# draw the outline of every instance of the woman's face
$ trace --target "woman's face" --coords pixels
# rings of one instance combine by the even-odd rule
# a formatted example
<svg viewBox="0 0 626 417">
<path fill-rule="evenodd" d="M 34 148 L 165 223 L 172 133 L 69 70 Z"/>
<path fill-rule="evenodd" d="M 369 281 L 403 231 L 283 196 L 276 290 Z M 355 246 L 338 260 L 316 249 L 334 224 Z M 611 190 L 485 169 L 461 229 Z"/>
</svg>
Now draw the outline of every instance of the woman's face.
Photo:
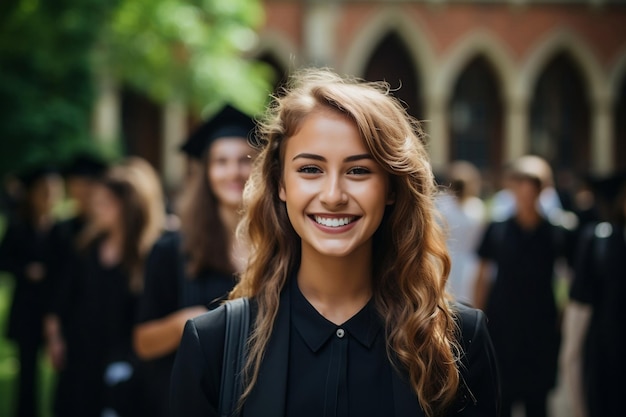
<svg viewBox="0 0 626 417">
<path fill-rule="evenodd" d="M 209 150 L 208 172 L 207 172 L 209 184 L 220 205 L 233 208 L 240 208 L 242 201 L 242 195 L 245 184 L 250 174 L 252 162 L 251 155 L 253 151 L 244 138 L 234 138 L 222 138 L 213 142 Z"/>
<path fill-rule="evenodd" d="M 96 226 L 99 230 L 108 231 L 121 225 L 121 202 L 113 192 L 104 185 L 98 184 L 93 189 L 91 195 L 91 213 Z"/>
<path fill-rule="evenodd" d="M 280 199 L 285 202 L 290 222 L 301 239 L 303 256 L 310 250 L 324 256 L 343 257 L 363 249 L 370 250 L 373 235 L 381 223 L 386 204 L 392 204 L 388 175 L 373 158 L 361 137 L 356 126 L 350 119 L 330 111 L 322 111 L 309 115 L 296 134 L 286 140 L 283 165 L 283 180 L 279 193 Z"/>
</svg>

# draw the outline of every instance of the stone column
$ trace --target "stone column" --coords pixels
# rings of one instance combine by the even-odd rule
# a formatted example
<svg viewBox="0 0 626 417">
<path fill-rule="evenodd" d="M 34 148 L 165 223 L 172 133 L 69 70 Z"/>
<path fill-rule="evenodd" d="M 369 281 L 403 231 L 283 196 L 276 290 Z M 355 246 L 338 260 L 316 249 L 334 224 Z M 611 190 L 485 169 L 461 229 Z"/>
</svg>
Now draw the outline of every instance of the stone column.
<svg viewBox="0 0 626 417">
<path fill-rule="evenodd" d="M 530 122 L 528 108 L 528 100 L 523 97 L 512 97 L 505 106 L 505 118 L 503 152 L 503 164 L 512 161 L 528 152 L 529 148 L 529 126 Z"/>
<path fill-rule="evenodd" d="M 432 96 L 426 101 L 425 120 L 423 127 L 428 135 L 428 139 L 427 143 L 432 165 L 435 172 L 439 172 L 447 166 L 449 158 L 449 140 L 448 119 L 444 97 L 439 96 Z"/>
<path fill-rule="evenodd" d="M 613 171 L 614 165 L 613 151 L 614 147 L 613 140 L 614 135 L 613 128 L 614 124 L 611 109 L 611 99 L 607 96 L 596 98 L 595 103 L 592 107 L 593 110 L 591 122 L 590 142 L 591 146 L 591 168 L 592 172 L 598 175 L 606 175 Z"/>
<path fill-rule="evenodd" d="M 94 104 L 92 123 L 92 130 L 95 138 L 103 143 L 107 149 L 115 146 L 120 138 L 121 128 L 121 103 L 120 92 L 118 84 L 108 72 L 102 70 L 97 73 L 95 82 L 96 98 Z"/>
<path fill-rule="evenodd" d="M 336 32 L 336 24 L 338 16 L 338 6 L 336 2 L 331 0 L 309 0 L 306 5 L 307 10 L 304 16 L 303 32 L 304 53 L 305 61 L 316 66 L 325 66 L 329 65 L 335 61 L 335 47 L 337 39 Z"/>
<path fill-rule="evenodd" d="M 180 186 L 184 176 L 184 169 L 185 163 L 184 158 L 178 148 L 187 135 L 188 131 L 187 124 L 187 109 L 182 100 L 173 99 L 165 104 L 163 110 L 162 141 L 162 174 L 164 183 L 166 190 L 171 190 Z"/>
</svg>

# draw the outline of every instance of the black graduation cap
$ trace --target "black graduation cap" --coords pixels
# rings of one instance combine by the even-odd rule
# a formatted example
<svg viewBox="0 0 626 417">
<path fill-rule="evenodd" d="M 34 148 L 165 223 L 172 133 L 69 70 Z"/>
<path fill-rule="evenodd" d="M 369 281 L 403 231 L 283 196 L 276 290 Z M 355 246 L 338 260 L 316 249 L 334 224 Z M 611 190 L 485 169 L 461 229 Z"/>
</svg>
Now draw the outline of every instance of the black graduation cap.
<svg viewBox="0 0 626 417">
<path fill-rule="evenodd" d="M 217 113 L 201 125 L 191 134 L 180 148 L 183 152 L 196 159 L 200 159 L 205 149 L 216 139 L 226 137 L 239 137 L 248 138 L 248 136 L 255 126 L 254 120 L 249 116 L 243 113 L 230 105 L 226 105 Z"/>
<path fill-rule="evenodd" d="M 616 172 L 610 175 L 602 177 L 594 176 L 587 176 L 586 180 L 595 194 L 599 208 L 605 220 L 611 220 L 616 216 L 617 212 L 623 212 L 623 208 L 616 205 L 621 204 L 620 199 L 623 199 L 626 191 L 626 170 L 620 172 Z"/>
<path fill-rule="evenodd" d="M 74 156 L 68 164 L 63 168 L 62 173 L 65 177 L 76 176 L 90 178 L 98 178 L 106 171 L 107 165 L 103 160 L 87 153 L 82 153 Z"/>
<path fill-rule="evenodd" d="M 626 185 L 626 170 L 621 172 L 617 172 L 605 177 L 592 177 L 588 178 L 588 181 L 598 197 L 603 199 L 609 203 L 613 203 L 615 199 L 619 196 L 619 194 Z"/>
</svg>

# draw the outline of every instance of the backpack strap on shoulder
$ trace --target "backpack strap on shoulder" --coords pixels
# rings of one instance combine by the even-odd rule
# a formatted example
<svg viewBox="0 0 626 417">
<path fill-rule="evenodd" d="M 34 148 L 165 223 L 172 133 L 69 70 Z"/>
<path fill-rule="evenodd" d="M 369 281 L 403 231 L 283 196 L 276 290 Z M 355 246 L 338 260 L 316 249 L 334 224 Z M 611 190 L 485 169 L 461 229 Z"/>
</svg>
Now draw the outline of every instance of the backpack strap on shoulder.
<svg viewBox="0 0 626 417">
<path fill-rule="evenodd" d="M 247 339 L 249 330 L 250 312 L 249 300 L 246 296 L 229 301 L 225 303 L 226 322 L 222 371 L 221 378 L 219 408 L 219 416 L 224 417 L 235 416 L 239 414 L 237 409 L 238 401 L 242 394 L 243 387 L 242 372 L 245 360 Z"/>
</svg>

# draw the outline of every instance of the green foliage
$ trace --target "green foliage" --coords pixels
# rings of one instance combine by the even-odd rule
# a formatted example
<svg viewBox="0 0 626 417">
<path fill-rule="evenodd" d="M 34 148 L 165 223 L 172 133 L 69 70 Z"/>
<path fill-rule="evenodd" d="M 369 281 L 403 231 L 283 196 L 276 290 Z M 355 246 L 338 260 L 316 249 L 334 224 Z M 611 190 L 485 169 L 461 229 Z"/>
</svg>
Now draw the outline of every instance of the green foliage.
<svg viewBox="0 0 626 417">
<path fill-rule="evenodd" d="M 260 3 L 256 0 L 127 0 L 120 4 L 104 34 L 98 49 L 99 64 L 112 69 L 113 74 L 119 79 L 125 80 L 137 90 L 145 92 L 159 103 L 171 98 L 182 99 L 201 112 L 209 111 L 220 102 L 229 101 L 250 112 L 258 112 L 265 103 L 270 88 L 267 80 L 269 76 L 268 69 L 259 64 L 243 58 L 244 52 L 254 45 L 256 35 L 253 29 L 261 23 L 263 16 Z"/>
<path fill-rule="evenodd" d="M 90 122 L 93 97 L 91 67 L 89 53 L 97 36 L 96 30 L 102 24 L 114 2 L 99 0 L 15 0 L 4 4 L 0 19 L 0 135 L 3 150 L 0 154 L 0 174 L 21 169 L 44 160 L 60 164 L 75 145 L 90 141 Z"/>
<path fill-rule="evenodd" d="M 94 98 L 94 74 L 103 71 L 160 103 L 173 98 L 187 102 L 198 112 L 211 111 L 222 102 L 228 101 L 251 113 L 259 111 L 265 103 L 269 90 L 270 69 L 242 57 L 257 39 L 254 30 L 264 17 L 258 0 L 5 0 L 0 5 L 0 136 L 0 175 L 44 160 L 59 164 L 78 149 L 93 144 L 91 121 Z"/>
</svg>

